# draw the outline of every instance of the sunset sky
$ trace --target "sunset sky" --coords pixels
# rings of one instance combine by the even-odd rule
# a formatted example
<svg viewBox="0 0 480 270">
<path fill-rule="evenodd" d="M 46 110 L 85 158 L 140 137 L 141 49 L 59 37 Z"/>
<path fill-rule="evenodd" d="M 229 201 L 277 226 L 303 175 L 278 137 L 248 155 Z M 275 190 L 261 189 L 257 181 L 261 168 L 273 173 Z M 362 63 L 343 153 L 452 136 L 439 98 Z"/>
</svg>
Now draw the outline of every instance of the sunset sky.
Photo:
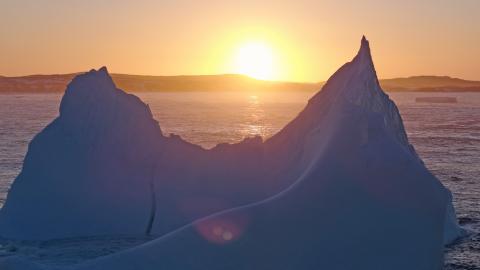
<svg viewBox="0 0 480 270">
<path fill-rule="evenodd" d="M 34 74 L 70 73 L 106 66 L 114 73 L 161 75 L 241 73 L 264 79 L 313 82 L 325 80 L 340 66 L 355 54 L 363 34 L 369 38 L 379 78 L 386 78 L 417 75 L 446 75 L 468 79 L 480 80 L 480 0 L 368 1 L 200 1 L 133 1 L 111 0 L 96 1 L 30 0 L 0 0 L 0 75 L 12 76 Z"/>
</svg>

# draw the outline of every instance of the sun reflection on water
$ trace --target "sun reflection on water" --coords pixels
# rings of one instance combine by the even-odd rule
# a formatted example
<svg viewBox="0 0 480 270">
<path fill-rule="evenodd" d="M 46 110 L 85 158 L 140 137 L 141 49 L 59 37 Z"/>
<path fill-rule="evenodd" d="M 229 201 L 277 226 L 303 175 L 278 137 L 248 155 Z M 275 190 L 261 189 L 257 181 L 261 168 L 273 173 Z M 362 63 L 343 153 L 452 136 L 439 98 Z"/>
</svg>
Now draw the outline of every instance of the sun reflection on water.
<svg viewBox="0 0 480 270">
<path fill-rule="evenodd" d="M 247 104 L 245 109 L 244 116 L 243 126 L 241 132 L 244 137 L 250 137 L 259 136 L 266 137 L 267 133 L 265 122 L 265 111 L 263 107 L 263 103 L 259 95 L 249 95 L 247 98 Z"/>
</svg>

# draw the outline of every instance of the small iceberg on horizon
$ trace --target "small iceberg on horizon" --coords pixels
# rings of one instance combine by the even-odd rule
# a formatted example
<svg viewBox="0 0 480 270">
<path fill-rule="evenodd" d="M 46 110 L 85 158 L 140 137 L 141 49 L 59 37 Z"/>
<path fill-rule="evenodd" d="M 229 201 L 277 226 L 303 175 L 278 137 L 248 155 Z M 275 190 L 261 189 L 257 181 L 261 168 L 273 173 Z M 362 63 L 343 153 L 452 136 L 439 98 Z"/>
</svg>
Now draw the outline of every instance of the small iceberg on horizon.
<svg viewBox="0 0 480 270">
<path fill-rule="evenodd" d="M 457 103 L 457 98 L 455 97 L 417 97 L 415 100 L 415 102 L 420 103 Z"/>
</svg>

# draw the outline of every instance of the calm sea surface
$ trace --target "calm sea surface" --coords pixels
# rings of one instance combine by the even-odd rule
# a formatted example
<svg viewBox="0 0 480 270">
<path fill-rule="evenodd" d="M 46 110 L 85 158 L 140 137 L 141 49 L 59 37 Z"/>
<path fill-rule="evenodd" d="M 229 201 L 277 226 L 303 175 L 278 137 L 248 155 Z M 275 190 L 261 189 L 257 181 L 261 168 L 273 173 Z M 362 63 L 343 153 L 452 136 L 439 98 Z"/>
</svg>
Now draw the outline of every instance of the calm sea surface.
<svg viewBox="0 0 480 270">
<path fill-rule="evenodd" d="M 446 249 L 446 269 L 480 269 L 480 99 L 480 93 L 390 93 L 391 97 L 399 107 L 411 142 L 415 147 L 427 166 L 454 193 L 454 202 L 460 222 L 471 232 L 470 236 L 455 246 Z M 305 106 L 308 99 L 313 93 L 225 93 L 191 92 L 193 93 L 145 93 L 137 94 L 149 105 L 163 132 L 179 134 L 187 140 L 209 148 L 220 142 L 237 142 L 246 136 L 259 135 L 266 137 L 270 136 L 279 130 L 288 122 Z M 30 139 L 57 115 L 61 94 L 0 94 L 0 207 L 3 203 L 10 185 L 20 170 Z M 458 103 L 450 104 L 416 103 L 415 97 L 440 96 L 457 97 Z"/>
</svg>

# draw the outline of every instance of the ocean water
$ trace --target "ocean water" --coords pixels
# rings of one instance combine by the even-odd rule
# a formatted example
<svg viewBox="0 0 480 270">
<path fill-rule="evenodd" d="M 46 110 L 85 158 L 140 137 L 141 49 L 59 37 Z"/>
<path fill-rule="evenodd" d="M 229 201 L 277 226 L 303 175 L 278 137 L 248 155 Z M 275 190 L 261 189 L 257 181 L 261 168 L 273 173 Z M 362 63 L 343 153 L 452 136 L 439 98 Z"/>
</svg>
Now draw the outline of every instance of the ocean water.
<svg viewBox="0 0 480 270">
<path fill-rule="evenodd" d="M 390 93 L 391 98 L 397 103 L 403 118 L 410 140 L 429 169 L 452 191 L 457 214 L 461 223 L 469 232 L 469 236 L 453 246 L 446 248 L 446 256 L 445 269 L 480 269 L 480 93 Z M 260 135 L 266 138 L 278 131 L 299 113 L 313 92 L 250 93 L 246 91 L 241 93 L 215 93 L 203 92 L 171 93 L 141 93 L 137 95 L 149 105 L 163 132 L 177 134 L 189 141 L 209 148 L 220 142 L 237 142 L 247 136 Z M 20 170 L 30 140 L 57 115 L 61 94 L 0 94 L 0 207 L 3 203 L 10 185 Z M 120 250 L 148 240 L 143 238 L 137 239 L 88 238 L 59 240 L 40 243 L 23 243 L 12 248 L 13 243 L 0 246 L 0 256 L 9 256 L 16 252 L 39 262 L 51 265 L 67 265 Z M 432 96 L 456 97 L 459 102 L 450 104 L 430 103 L 416 103 L 414 98 Z"/>
</svg>

